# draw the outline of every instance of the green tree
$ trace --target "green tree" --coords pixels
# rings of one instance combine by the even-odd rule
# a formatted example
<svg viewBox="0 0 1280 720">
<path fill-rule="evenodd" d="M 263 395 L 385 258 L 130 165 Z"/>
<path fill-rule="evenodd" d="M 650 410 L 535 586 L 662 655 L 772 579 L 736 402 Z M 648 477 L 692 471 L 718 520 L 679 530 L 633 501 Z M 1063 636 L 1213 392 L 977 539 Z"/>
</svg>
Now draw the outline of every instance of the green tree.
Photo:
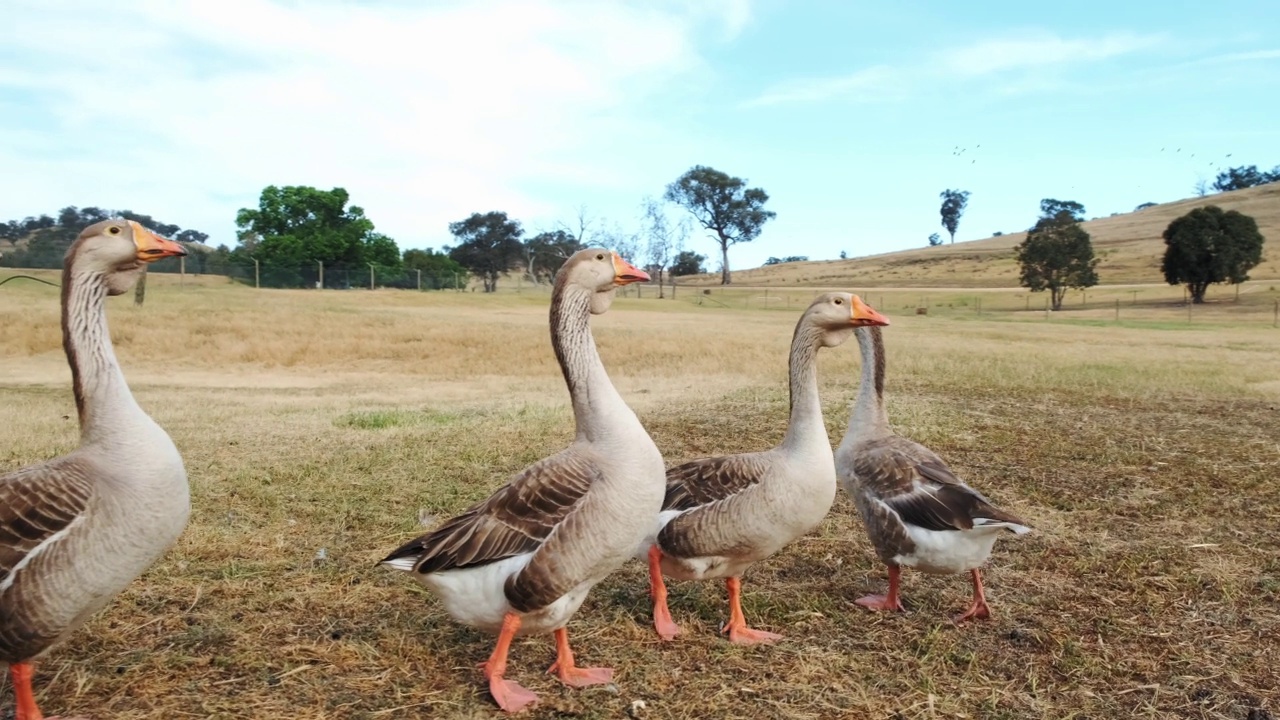
<svg viewBox="0 0 1280 720">
<path fill-rule="evenodd" d="M 1080 222 L 1084 220 L 1085 208 L 1081 203 L 1073 201 L 1063 201 L 1055 199 L 1047 198 L 1041 201 L 1040 206 L 1042 219 L 1049 219 L 1060 222 Z"/>
<path fill-rule="evenodd" d="M 765 222 L 776 217 L 776 213 L 763 209 L 770 196 L 761 188 L 746 188 L 746 180 L 728 175 L 712 168 L 700 165 L 694 167 L 666 187 L 664 198 L 687 209 L 703 227 L 715 233 L 722 255 L 721 283 L 727 285 L 731 283 L 728 249 L 730 245 L 752 241 L 759 235 Z"/>
<path fill-rule="evenodd" d="M 255 259 L 260 262 L 262 283 L 269 286 L 282 287 L 308 286 L 318 271 L 317 263 L 324 263 L 326 286 L 344 285 L 348 273 L 362 273 L 370 262 L 385 274 L 397 275 L 402 261 L 395 240 L 374 231 L 374 224 L 357 205 L 348 206 L 349 196 L 343 187 L 325 191 L 309 186 L 272 186 L 267 187 L 261 192 L 258 209 L 240 209 L 236 218 L 239 243 L 232 255 L 235 262 L 246 265 Z"/>
<path fill-rule="evenodd" d="M 576 252 L 584 247 L 575 236 L 561 229 L 537 234 L 524 242 L 522 254 L 525 265 L 526 272 L 531 280 L 536 283 L 545 281 L 549 283 L 553 281 L 557 272 L 566 260 Z"/>
<path fill-rule="evenodd" d="M 1256 165 L 1229 168 L 1218 174 L 1212 186 L 1215 190 L 1222 192 L 1237 190 L 1264 184 L 1280 181 L 1280 165 L 1269 172 L 1259 171 Z"/>
<path fill-rule="evenodd" d="M 510 220 L 505 212 L 492 211 L 484 214 L 474 213 L 467 219 L 449 224 L 449 230 L 459 241 L 458 245 L 449 250 L 450 257 L 483 280 L 484 292 L 494 292 L 499 275 L 517 267 L 522 259 L 523 247 L 521 241 L 523 230 L 518 221 Z"/>
<path fill-rule="evenodd" d="M 675 256 L 669 271 L 672 277 L 700 274 L 705 272 L 703 265 L 707 257 L 692 251 L 682 251 Z"/>
<path fill-rule="evenodd" d="M 161 222 L 151 216 L 126 210 L 116 211 L 93 207 L 80 208 L 70 206 L 60 209 L 55 217 L 45 215 L 0 223 L 0 238 L 15 243 L 22 240 L 22 245 L 6 251 L 0 259 L 0 265 L 13 267 L 60 268 L 67 249 L 86 226 L 114 217 L 119 217 L 136 221 L 160 234 L 182 242 L 203 241 L 208 235 L 194 230 L 182 230 L 179 226 Z M 148 266 L 148 272 L 177 272 L 182 265 L 177 258 L 169 258 Z M 183 261 L 188 272 L 201 272 L 202 246 L 195 246 L 194 253 Z"/>
<path fill-rule="evenodd" d="M 1024 241 L 1015 248 L 1016 256 L 1021 267 L 1020 282 L 1033 292 L 1048 290 L 1051 294 L 1051 307 L 1060 311 L 1066 291 L 1070 288 L 1086 288 L 1097 284 L 1098 280 L 1095 269 L 1098 261 L 1094 256 L 1090 235 L 1079 225 L 1085 209 L 1079 203 L 1046 199 L 1041 202 L 1042 216 L 1028 233 Z"/>
<path fill-rule="evenodd" d="M 417 274 L 421 270 L 423 288 L 432 289 L 457 288 L 461 278 L 467 274 L 467 270 L 444 252 L 438 252 L 431 248 L 423 249 L 406 249 L 402 257 L 403 268 L 416 288 Z"/>
<path fill-rule="evenodd" d="M 1166 249 L 1162 263 L 1162 271 L 1167 282 L 1172 285 L 1185 284 L 1193 303 L 1203 303 L 1207 285 L 1217 283 L 1237 284 L 1248 280 L 1248 271 L 1261 262 L 1264 239 L 1253 218 L 1233 210 L 1225 211 L 1216 206 L 1211 205 L 1195 209 L 1171 222 L 1163 233 Z"/>
<path fill-rule="evenodd" d="M 940 212 L 943 227 L 948 230 L 950 237 L 950 242 L 954 244 L 954 236 L 958 228 L 959 222 L 966 208 L 970 193 L 966 191 L 948 189 L 939 194 L 942 201 Z"/>
</svg>

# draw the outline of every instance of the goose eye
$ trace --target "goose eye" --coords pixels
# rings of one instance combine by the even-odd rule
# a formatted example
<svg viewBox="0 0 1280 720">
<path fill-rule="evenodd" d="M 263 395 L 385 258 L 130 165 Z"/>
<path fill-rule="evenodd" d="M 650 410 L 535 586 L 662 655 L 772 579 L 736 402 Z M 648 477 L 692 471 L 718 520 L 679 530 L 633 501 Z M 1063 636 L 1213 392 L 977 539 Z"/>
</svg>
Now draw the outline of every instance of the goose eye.
<svg viewBox="0 0 1280 720">
<path fill-rule="evenodd" d="M 598 254 L 597 256 L 597 260 L 604 260 L 605 258 L 603 254 Z"/>
<path fill-rule="evenodd" d="M 843 300 L 841 298 L 837 298 L 833 301 L 836 305 L 840 305 L 843 304 Z"/>
<path fill-rule="evenodd" d="M 113 235 L 117 235 L 121 232 L 120 228 L 116 226 L 113 226 L 109 228 L 108 232 Z"/>
</svg>

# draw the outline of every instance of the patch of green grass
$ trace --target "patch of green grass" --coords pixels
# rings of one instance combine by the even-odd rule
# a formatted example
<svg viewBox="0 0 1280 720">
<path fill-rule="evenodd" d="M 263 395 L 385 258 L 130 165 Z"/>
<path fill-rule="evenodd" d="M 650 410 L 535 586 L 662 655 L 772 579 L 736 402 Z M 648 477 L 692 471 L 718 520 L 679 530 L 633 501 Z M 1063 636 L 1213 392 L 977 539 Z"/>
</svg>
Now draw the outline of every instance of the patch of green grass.
<svg viewBox="0 0 1280 720">
<path fill-rule="evenodd" d="M 430 410 L 416 411 L 397 409 L 384 409 L 380 410 L 355 411 L 343 414 L 334 423 L 341 426 L 372 430 L 425 425 L 445 425 L 455 422 L 460 418 L 457 414 Z"/>
</svg>

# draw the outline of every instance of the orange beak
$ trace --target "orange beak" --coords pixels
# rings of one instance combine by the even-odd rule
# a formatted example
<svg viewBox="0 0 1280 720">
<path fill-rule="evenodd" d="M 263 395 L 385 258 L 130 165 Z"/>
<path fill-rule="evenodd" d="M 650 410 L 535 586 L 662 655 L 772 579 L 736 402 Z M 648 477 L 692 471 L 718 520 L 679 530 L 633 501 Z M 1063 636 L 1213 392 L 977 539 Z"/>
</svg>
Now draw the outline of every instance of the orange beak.
<svg viewBox="0 0 1280 720">
<path fill-rule="evenodd" d="M 852 295 L 851 324 L 856 327 L 865 326 L 886 326 L 890 325 L 890 320 L 863 302 L 859 296 Z"/>
<path fill-rule="evenodd" d="M 181 244 L 155 234 L 135 221 L 129 221 L 132 230 L 133 238 L 137 251 L 138 260 L 146 263 L 150 263 L 167 257 L 188 255 L 188 251 Z"/>
<path fill-rule="evenodd" d="M 634 266 L 622 258 L 616 252 L 611 254 L 615 272 L 615 285 L 621 286 L 636 282 L 646 282 L 650 280 L 650 276 L 642 270 Z"/>
</svg>

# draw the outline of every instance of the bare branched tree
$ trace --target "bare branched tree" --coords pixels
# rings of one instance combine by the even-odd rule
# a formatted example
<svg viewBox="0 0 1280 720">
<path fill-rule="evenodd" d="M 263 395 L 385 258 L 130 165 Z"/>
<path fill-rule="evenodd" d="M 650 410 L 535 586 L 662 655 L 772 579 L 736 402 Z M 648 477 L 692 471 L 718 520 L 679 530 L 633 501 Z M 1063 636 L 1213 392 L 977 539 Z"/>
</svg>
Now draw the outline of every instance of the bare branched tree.
<svg viewBox="0 0 1280 720">
<path fill-rule="evenodd" d="M 555 230 L 561 231 L 575 239 L 579 248 L 586 248 L 595 234 L 592 228 L 596 223 L 596 219 L 591 216 L 586 206 L 581 204 L 578 209 L 575 217 L 572 221 L 566 222 L 562 221 L 557 224 Z"/>
<path fill-rule="evenodd" d="M 642 213 L 643 233 L 647 240 L 646 256 L 649 272 L 657 278 L 659 289 L 659 299 L 664 298 L 664 275 L 674 254 L 681 251 L 691 229 L 688 217 L 683 217 L 678 224 L 673 225 L 664 211 L 663 205 L 652 197 L 646 197 L 642 204 Z"/>
</svg>

